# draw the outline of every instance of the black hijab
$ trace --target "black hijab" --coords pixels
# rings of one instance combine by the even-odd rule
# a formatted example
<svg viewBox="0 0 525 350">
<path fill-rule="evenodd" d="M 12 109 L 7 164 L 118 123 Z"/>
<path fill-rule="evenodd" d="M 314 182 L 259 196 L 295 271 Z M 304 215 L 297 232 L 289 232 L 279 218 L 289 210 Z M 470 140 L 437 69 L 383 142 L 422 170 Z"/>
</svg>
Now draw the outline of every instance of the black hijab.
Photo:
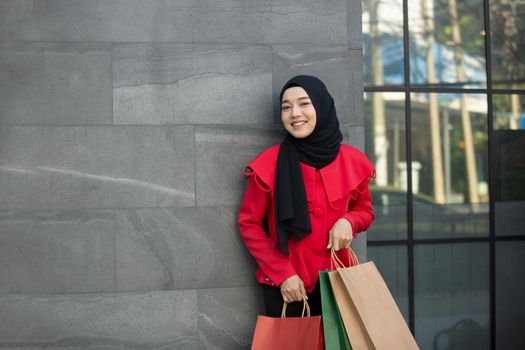
<svg viewBox="0 0 525 350">
<path fill-rule="evenodd" d="M 333 99 L 322 81 L 312 76 L 300 75 L 292 78 L 282 88 L 279 101 L 281 101 L 285 90 L 294 86 L 302 87 L 308 95 L 316 111 L 316 125 L 313 131 L 309 136 L 299 139 L 288 134 L 282 142 L 279 150 L 275 181 L 276 230 L 279 250 L 288 256 L 288 239 L 292 237 L 298 240 L 308 235 L 312 231 L 303 178 L 299 162 L 321 169 L 333 161 L 337 156 L 342 139 Z"/>
</svg>

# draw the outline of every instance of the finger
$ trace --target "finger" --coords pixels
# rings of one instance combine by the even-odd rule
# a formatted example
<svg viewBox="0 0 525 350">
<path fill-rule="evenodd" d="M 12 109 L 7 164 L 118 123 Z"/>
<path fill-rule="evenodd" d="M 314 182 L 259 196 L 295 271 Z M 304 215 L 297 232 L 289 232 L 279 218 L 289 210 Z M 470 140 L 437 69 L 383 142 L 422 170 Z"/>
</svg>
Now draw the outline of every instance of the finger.
<svg viewBox="0 0 525 350">
<path fill-rule="evenodd" d="M 293 301 L 293 299 L 289 293 L 287 291 L 284 295 L 286 302 L 289 303 Z"/>
<path fill-rule="evenodd" d="M 286 303 L 288 303 L 288 299 L 284 293 L 280 293 L 282 294 L 283 301 Z"/>
<path fill-rule="evenodd" d="M 340 242 L 339 244 L 340 240 L 338 239 L 334 239 L 333 242 L 333 246 L 335 251 L 339 251 L 340 247 Z"/>
<path fill-rule="evenodd" d="M 303 296 L 301 288 L 298 288 L 296 291 L 296 301 L 301 301 L 303 300 Z"/>
<path fill-rule="evenodd" d="M 327 244 L 327 249 L 331 249 L 333 243 L 332 232 L 333 231 L 330 231 L 329 235 L 328 246 Z"/>
<path fill-rule="evenodd" d="M 306 293 L 305 286 L 304 288 L 304 283 L 302 283 L 300 284 L 301 292 L 302 296 L 306 298 L 307 300 L 308 298 L 308 297 Z"/>
</svg>

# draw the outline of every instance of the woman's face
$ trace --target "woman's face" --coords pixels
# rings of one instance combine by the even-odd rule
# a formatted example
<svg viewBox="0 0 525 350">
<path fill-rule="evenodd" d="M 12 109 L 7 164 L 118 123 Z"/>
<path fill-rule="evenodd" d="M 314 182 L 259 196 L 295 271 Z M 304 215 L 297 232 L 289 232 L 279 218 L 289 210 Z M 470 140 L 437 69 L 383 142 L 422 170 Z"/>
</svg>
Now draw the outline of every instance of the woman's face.
<svg viewBox="0 0 525 350">
<path fill-rule="evenodd" d="M 286 130 L 295 138 L 304 138 L 310 135 L 314 131 L 316 123 L 316 112 L 311 100 L 305 90 L 301 87 L 289 87 L 283 94 L 281 105 L 281 120 Z"/>
</svg>

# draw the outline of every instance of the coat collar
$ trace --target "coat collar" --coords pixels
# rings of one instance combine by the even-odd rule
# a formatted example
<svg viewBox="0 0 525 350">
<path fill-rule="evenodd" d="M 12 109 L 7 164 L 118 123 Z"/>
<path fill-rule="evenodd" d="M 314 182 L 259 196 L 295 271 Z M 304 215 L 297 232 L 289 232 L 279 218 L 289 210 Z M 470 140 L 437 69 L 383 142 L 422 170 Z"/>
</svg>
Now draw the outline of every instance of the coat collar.
<svg viewBox="0 0 525 350">
<path fill-rule="evenodd" d="M 339 152 L 335 159 L 330 164 L 319 170 L 320 175 L 328 200 L 333 202 L 348 195 L 353 196 L 358 191 L 360 191 L 360 185 L 372 177 L 375 177 L 375 171 L 373 165 L 363 153 L 356 148 L 342 143 Z M 247 169 L 256 174 L 259 178 L 269 189 L 273 190 L 275 178 L 275 170 L 277 163 L 277 158 L 280 145 L 274 145 L 264 151 L 253 161 L 248 165 Z M 312 202 L 314 195 L 316 169 L 304 163 L 300 163 L 304 181 L 307 200 Z"/>
</svg>

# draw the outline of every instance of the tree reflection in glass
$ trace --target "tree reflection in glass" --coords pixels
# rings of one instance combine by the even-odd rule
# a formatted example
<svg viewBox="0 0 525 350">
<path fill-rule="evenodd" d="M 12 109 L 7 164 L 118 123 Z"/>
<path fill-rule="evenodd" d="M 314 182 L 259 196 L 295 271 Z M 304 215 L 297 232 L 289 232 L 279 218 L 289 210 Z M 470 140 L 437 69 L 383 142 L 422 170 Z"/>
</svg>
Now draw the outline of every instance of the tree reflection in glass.
<svg viewBox="0 0 525 350">
<path fill-rule="evenodd" d="M 414 199 L 414 234 L 416 238 L 435 238 L 487 236 L 489 231 L 488 202 L 488 163 L 487 112 L 486 94 L 444 94 L 412 93 L 411 96 L 413 177 L 416 181 L 413 187 Z M 432 128 L 432 97 L 436 100 L 436 118 L 440 122 Z M 440 152 L 433 151 L 434 147 L 440 147 Z M 442 164 L 437 170 L 435 164 Z M 436 161 L 437 155 L 442 158 Z M 439 186 L 435 182 L 442 182 Z M 468 123 L 464 122 L 467 117 Z"/>
</svg>

